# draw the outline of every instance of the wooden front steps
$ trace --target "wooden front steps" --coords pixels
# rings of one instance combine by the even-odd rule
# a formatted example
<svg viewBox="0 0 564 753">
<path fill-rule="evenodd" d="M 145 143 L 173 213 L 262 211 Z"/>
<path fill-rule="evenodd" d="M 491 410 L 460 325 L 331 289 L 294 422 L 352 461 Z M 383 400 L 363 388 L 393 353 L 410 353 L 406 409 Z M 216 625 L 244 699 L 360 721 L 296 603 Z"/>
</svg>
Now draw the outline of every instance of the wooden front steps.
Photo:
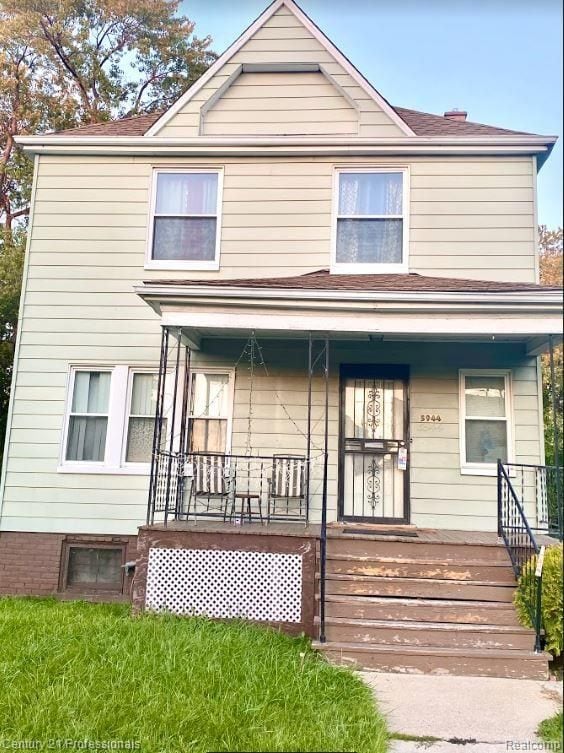
<svg viewBox="0 0 564 753">
<path fill-rule="evenodd" d="M 548 675 L 548 655 L 534 653 L 534 632 L 519 625 L 512 601 L 515 588 L 513 573 L 505 548 L 496 542 L 430 541 L 398 537 L 392 539 L 374 534 L 349 534 L 341 531 L 330 536 L 327 541 L 325 623 L 326 642 L 314 644 L 331 660 L 343 664 L 383 671 L 545 679 Z"/>
</svg>

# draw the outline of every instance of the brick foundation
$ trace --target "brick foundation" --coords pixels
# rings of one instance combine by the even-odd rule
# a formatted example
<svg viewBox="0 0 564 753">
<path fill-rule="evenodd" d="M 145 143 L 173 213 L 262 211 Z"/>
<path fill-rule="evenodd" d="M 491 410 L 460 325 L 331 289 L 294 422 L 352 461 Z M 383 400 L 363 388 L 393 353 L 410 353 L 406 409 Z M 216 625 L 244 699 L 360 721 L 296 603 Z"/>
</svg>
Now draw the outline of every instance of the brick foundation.
<svg viewBox="0 0 564 753">
<path fill-rule="evenodd" d="M 64 543 L 114 543 L 126 546 L 126 560 L 136 560 L 137 536 L 131 536 L 12 532 L 0 532 L 0 595 L 34 595 L 39 596 L 58 595 L 64 598 L 80 598 L 89 597 L 101 600 L 130 599 L 132 583 L 132 576 L 125 576 L 123 594 L 111 593 L 106 595 L 71 592 L 67 593 L 61 587 L 60 580 Z"/>
</svg>

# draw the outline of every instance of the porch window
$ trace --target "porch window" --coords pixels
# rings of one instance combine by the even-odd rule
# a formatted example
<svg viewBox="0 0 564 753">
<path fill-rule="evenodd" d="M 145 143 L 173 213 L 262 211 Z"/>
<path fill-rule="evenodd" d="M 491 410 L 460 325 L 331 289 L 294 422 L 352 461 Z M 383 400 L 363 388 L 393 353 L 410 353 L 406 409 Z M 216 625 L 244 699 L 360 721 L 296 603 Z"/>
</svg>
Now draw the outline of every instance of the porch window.
<svg viewBox="0 0 564 753">
<path fill-rule="evenodd" d="M 506 462 L 510 460 L 511 435 L 510 414 L 510 385 L 508 372 L 499 372 L 468 371 L 461 373 L 461 440 L 462 468 L 468 470 L 494 470 L 498 459 Z"/>
<path fill-rule="evenodd" d="M 219 268 L 219 226 L 221 199 L 221 170 L 196 170 L 170 171 L 156 170 L 154 176 L 153 199 L 150 251 L 147 266 L 157 268 L 214 270 Z"/>
<path fill-rule="evenodd" d="M 86 371 L 78 370 L 73 373 L 72 398 L 68 422 L 65 460 L 73 462 L 103 462 L 105 457 L 109 410 L 109 404 L 111 373 L 107 371 Z"/>
<path fill-rule="evenodd" d="M 157 373 L 131 372 L 129 406 L 127 422 L 127 433 L 125 459 L 126 463 L 151 463 L 151 458 L 156 408 L 158 377 Z M 162 438 L 166 438 L 166 418 L 163 418 Z"/>
<path fill-rule="evenodd" d="M 228 426 L 230 421 L 231 405 L 231 377 L 230 373 L 196 372 L 192 374 L 190 392 L 190 425 L 189 448 L 191 452 L 226 453 L 228 440 Z"/>
<path fill-rule="evenodd" d="M 408 177 L 406 169 L 360 169 L 339 170 L 336 175 L 335 224 L 334 229 L 335 243 L 333 263 L 333 271 L 355 273 L 369 272 L 374 273 L 407 271 L 407 189 Z"/>
</svg>

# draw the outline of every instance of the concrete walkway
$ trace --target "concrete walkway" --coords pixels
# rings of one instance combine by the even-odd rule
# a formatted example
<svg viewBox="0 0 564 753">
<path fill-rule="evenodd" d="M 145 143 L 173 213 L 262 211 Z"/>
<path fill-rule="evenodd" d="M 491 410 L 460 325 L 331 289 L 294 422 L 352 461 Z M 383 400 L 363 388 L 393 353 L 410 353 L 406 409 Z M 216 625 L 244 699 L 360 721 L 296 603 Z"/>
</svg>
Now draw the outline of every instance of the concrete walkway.
<svg viewBox="0 0 564 753">
<path fill-rule="evenodd" d="M 395 740 L 391 749 L 395 753 L 421 753 L 425 748 L 431 753 L 460 753 L 462 746 L 465 753 L 492 753 L 531 750 L 530 743 L 537 741 L 536 730 L 539 722 L 551 716 L 562 707 L 562 686 L 559 682 L 492 678 L 397 674 L 361 672 L 362 678 L 373 690 L 380 709 L 387 716 L 390 731 L 417 738 L 439 738 L 439 742 Z"/>
</svg>

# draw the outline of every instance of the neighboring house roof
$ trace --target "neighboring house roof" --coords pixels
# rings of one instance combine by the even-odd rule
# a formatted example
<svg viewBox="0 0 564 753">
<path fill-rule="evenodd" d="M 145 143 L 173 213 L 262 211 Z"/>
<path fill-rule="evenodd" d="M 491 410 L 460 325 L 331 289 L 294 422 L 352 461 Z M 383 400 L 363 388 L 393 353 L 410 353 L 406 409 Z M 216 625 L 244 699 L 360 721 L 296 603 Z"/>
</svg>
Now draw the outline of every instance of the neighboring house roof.
<svg viewBox="0 0 564 753">
<path fill-rule="evenodd" d="M 393 108 L 397 113 L 409 126 L 417 136 L 439 136 L 443 135 L 456 136 L 505 135 L 509 136 L 524 135 L 537 135 L 520 131 L 516 131 L 468 121 L 456 121 L 442 116 L 395 106 Z M 107 122 L 88 125 L 59 132 L 55 135 L 100 136 L 143 136 L 159 118 L 163 114 L 162 111 Z"/>
<path fill-rule="evenodd" d="M 425 276 L 416 273 L 402 274 L 330 274 L 329 270 L 323 269 L 298 276 L 271 278 L 221 279 L 188 279 L 158 280 L 144 281 L 146 285 L 202 286 L 210 287 L 292 289 L 297 290 L 346 290 L 372 292 L 438 292 L 485 293 L 561 291 L 562 287 L 546 286 L 530 283 L 504 282 Z"/>
</svg>

